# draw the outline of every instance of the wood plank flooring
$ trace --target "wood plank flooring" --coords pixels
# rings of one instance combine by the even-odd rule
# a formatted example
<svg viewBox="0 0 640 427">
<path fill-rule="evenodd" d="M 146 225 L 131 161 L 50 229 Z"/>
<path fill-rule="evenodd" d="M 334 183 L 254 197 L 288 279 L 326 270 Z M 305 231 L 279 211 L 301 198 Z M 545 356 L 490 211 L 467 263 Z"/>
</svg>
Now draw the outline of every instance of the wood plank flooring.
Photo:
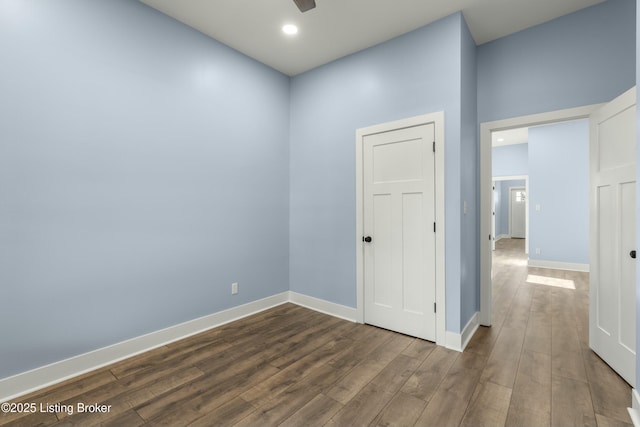
<svg viewBox="0 0 640 427">
<path fill-rule="evenodd" d="M 60 404 L 56 411 L 30 414 L 0 414 L 0 425 L 57 426 L 69 425 L 98 426 L 502 426 L 631 426 L 626 407 L 630 405 L 631 388 L 588 348 L 588 274 L 526 267 L 522 240 L 504 239 L 498 242 L 494 260 L 494 318 L 492 328 L 480 328 L 463 354 L 421 340 L 369 326 L 355 324 L 288 304 L 160 348 L 21 398 L 17 401 L 48 405 Z M 77 413 L 77 403 L 111 405 L 107 413 Z M 575 284 L 575 289 L 538 284 L 536 276 L 563 280 L 559 285 Z"/>
</svg>

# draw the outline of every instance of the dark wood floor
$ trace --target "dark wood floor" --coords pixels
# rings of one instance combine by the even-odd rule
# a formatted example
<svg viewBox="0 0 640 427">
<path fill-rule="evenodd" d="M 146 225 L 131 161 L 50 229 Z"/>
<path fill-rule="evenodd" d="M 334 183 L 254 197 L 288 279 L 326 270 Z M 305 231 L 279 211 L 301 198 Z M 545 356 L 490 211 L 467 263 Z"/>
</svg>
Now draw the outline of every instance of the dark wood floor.
<svg viewBox="0 0 640 427">
<path fill-rule="evenodd" d="M 23 402 L 64 405 L 58 413 L 37 413 L 32 415 L 0 414 L 0 425 L 70 425 L 139 426 L 143 425 L 202 426 L 375 426 L 630 426 L 626 407 L 630 404 L 631 388 L 588 349 L 588 274 L 540 269 L 527 269 L 522 240 L 500 240 L 494 262 L 494 327 L 480 328 L 463 354 L 427 342 L 373 327 L 348 322 L 288 304 L 163 347 L 19 399 Z M 110 412 L 67 415 L 66 407 L 77 408 L 77 403 L 110 405 Z M 561 279 L 552 286 L 527 282 L 528 274 L 531 281 Z M 576 290 L 557 286 L 570 286 L 572 280 Z"/>
</svg>

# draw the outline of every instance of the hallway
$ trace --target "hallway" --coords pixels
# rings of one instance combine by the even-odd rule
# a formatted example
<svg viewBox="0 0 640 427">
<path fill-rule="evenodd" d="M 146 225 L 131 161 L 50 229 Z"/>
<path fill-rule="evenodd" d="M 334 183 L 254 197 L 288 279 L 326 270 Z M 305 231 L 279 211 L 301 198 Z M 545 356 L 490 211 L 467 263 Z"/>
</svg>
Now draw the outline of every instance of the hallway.
<svg viewBox="0 0 640 427">
<path fill-rule="evenodd" d="M 465 351 L 487 355 L 488 359 L 475 394 L 484 405 L 496 406 L 496 416 L 500 412 L 499 405 L 508 405 L 506 425 L 553 426 L 588 425 L 599 426 L 631 425 L 626 407 L 631 405 L 631 388 L 588 348 L 588 332 L 589 273 L 534 268 L 527 268 L 527 258 L 524 252 L 524 239 L 503 239 L 497 242 L 493 262 L 493 296 L 494 302 L 493 325 L 490 329 L 481 326 Z M 485 425 L 496 424 L 490 419 L 483 419 Z"/>
</svg>

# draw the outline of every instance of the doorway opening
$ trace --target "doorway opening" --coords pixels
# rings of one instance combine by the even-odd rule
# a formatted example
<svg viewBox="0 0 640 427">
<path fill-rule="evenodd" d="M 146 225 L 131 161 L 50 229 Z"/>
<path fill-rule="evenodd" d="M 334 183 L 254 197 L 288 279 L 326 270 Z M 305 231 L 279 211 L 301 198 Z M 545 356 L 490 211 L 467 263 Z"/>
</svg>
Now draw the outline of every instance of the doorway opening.
<svg viewBox="0 0 640 427">
<path fill-rule="evenodd" d="M 599 104 L 587 106 L 496 121 L 481 123 L 480 136 L 480 187 L 481 207 L 480 272 L 481 276 L 480 303 L 480 324 L 484 326 L 492 326 L 492 255 L 494 244 L 494 238 L 496 234 L 494 227 L 494 212 L 492 204 L 494 197 L 494 177 L 492 157 L 493 139 L 501 132 L 580 119 L 588 118 L 590 114 L 600 106 Z M 525 197 L 528 202 L 529 191 L 528 180 L 525 189 Z M 527 232 L 525 240 L 529 241 Z"/>
<path fill-rule="evenodd" d="M 587 272 L 589 312 L 588 318 L 589 348 L 631 385 L 635 384 L 636 346 L 635 315 L 636 199 L 636 108 L 635 87 L 605 104 L 590 106 L 481 124 L 481 230 L 483 234 L 491 229 L 491 213 L 487 202 L 492 198 L 490 138 L 493 132 L 528 125 L 548 129 L 583 127 L 582 138 L 588 140 L 588 150 L 580 162 L 589 164 L 588 179 L 573 181 L 556 198 L 561 209 L 566 211 L 578 207 L 567 214 L 557 209 L 545 219 L 561 223 L 568 230 L 588 211 L 585 223 L 588 230 L 586 241 L 579 245 L 582 249 L 589 247 L 582 264 L 530 257 L 527 262 L 528 268 L 546 268 Z M 555 174 L 546 188 L 553 188 L 574 174 L 567 171 L 565 160 L 581 154 L 574 144 L 572 151 L 561 152 L 562 144 L 555 144 L 545 150 L 541 168 L 535 174 L 532 167 L 529 174 L 536 177 L 532 184 L 536 192 L 529 194 L 536 221 L 543 220 L 541 213 L 553 205 L 547 201 L 540 202 L 539 179 L 550 172 L 560 170 L 561 174 Z M 490 245 L 486 243 L 481 245 L 481 324 L 490 326 L 492 322 L 492 278 Z M 581 290 L 584 301 L 585 278 L 576 276 L 580 283 L 563 277 L 555 277 L 551 280 L 545 275 L 537 275 L 539 270 L 528 270 L 527 282 L 571 291 Z M 565 197 L 586 189 L 588 194 L 584 205 L 570 201 Z M 539 255 L 540 249 L 536 222 L 531 245 L 534 254 Z M 561 238 L 553 241 L 560 244 L 572 233 L 557 233 Z M 574 247 L 568 253 L 578 252 Z"/>
<path fill-rule="evenodd" d="M 494 176 L 492 179 L 492 244 L 492 250 L 495 251 L 496 247 L 496 243 L 503 239 L 509 239 L 514 238 L 523 239 L 524 243 L 524 254 L 528 255 L 529 251 L 528 243 L 529 237 L 528 184 L 528 175 L 516 175 L 512 176 Z"/>
</svg>

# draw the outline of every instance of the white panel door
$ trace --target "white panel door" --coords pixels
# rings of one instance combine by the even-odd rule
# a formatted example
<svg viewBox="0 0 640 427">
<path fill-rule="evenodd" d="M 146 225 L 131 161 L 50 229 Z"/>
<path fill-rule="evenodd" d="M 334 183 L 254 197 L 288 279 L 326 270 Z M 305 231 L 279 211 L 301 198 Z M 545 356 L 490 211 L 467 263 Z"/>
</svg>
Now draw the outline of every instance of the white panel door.
<svg viewBox="0 0 640 427">
<path fill-rule="evenodd" d="M 520 188 L 510 188 L 510 236 L 513 238 L 525 238 L 526 234 L 526 198 L 525 187 Z"/>
<path fill-rule="evenodd" d="M 434 228 L 435 220 L 434 153 L 432 148 L 434 139 L 434 124 L 418 126 L 365 136 L 363 143 L 363 171 L 364 231 L 366 239 L 364 249 L 364 322 L 427 340 L 435 341 L 435 235 Z"/>
<path fill-rule="evenodd" d="M 634 254 L 636 247 L 636 143 L 636 110 L 635 89 L 632 89 L 593 113 L 590 118 L 590 194 L 591 212 L 590 235 L 590 347 L 631 385 L 635 386 L 636 320 L 635 272 L 636 268 Z"/>
</svg>

